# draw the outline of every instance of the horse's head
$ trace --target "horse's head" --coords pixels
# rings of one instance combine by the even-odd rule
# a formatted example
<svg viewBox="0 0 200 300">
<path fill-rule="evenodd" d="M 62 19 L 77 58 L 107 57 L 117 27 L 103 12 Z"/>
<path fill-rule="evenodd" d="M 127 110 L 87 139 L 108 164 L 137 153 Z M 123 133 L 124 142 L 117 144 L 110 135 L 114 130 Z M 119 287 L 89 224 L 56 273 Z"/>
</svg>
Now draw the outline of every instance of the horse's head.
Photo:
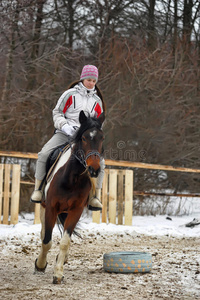
<svg viewBox="0 0 200 300">
<path fill-rule="evenodd" d="M 105 116 L 103 112 L 99 117 L 100 118 L 88 118 L 83 111 L 81 111 L 79 116 L 79 120 L 81 125 L 77 135 L 75 139 L 80 141 L 81 145 L 81 151 L 84 157 L 84 160 L 91 177 L 97 177 L 99 173 L 100 169 L 100 158 L 102 151 L 102 145 L 104 137 L 101 127 L 105 119 Z"/>
</svg>

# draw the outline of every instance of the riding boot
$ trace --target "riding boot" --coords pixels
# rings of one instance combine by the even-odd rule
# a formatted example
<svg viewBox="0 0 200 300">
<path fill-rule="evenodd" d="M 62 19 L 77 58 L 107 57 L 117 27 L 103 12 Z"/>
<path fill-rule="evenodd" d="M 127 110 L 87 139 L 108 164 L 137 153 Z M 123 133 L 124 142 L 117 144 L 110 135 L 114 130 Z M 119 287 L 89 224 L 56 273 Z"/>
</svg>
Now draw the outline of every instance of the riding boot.
<svg viewBox="0 0 200 300">
<path fill-rule="evenodd" d="M 44 185 L 41 187 L 40 187 L 42 182 L 41 180 L 35 179 L 35 188 L 31 196 L 31 197 L 30 201 L 34 203 L 41 203 L 42 197 L 43 195 Z"/>
<path fill-rule="evenodd" d="M 102 205 L 100 201 L 101 189 L 96 189 L 95 191 L 95 195 L 93 195 L 93 196 L 89 198 L 88 207 L 89 210 L 94 211 L 101 211 L 102 209 Z"/>
</svg>

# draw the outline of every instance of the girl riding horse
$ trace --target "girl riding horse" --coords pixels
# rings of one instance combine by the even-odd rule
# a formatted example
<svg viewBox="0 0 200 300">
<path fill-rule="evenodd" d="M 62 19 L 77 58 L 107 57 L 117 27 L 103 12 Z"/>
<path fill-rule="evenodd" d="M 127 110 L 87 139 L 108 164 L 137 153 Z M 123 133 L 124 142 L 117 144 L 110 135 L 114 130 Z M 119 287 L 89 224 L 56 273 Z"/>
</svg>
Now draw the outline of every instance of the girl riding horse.
<svg viewBox="0 0 200 300">
<path fill-rule="evenodd" d="M 45 203 L 42 203 L 41 208 L 41 222 L 42 226 L 41 233 L 42 245 L 40 254 L 35 263 L 35 269 L 36 273 L 45 271 L 47 264 L 47 254 L 52 245 L 52 232 L 58 216 L 61 215 L 61 221 L 64 228 L 64 232 L 60 244 L 60 251 L 57 258 L 56 265 L 54 269 L 53 283 L 61 283 L 63 278 L 63 265 L 67 260 L 70 243 L 70 237 L 83 211 L 84 207 L 88 204 L 90 192 L 92 187 L 91 177 L 97 177 L 100 171 L 100 164 L 102 149 L 103 138 L 103 133 L 101 129 L 104 118 L 104 113 L 101 114 L 98 119 L 94 118 L 87 118 L 83 111 L 81 111 L 79 119 L 81 125 L 74 140 L 70 149 L 62 155 L 54 171 L 54 173 L 50 180 L 45 187 Z"/>
<path fill-rule="evenodd" d="M 49 156 L 55 148 L 64 144 L 71 140 L 76 133 L 80 126 L 79 117 L 80 111 L 82 110 L 87 113 L 90 117 L 99 117 L 104 110 L 105 113 L 105 104 L 101 92 L 96 84 L 98 80 L 98 69 L 92 65 L 85 65 L 82 70 L 80 80 L 70 85 L 69 89 L 63 93 L 59 99 L 57 104 L 53 111 L 53 119 L 56 130 L 53 136 L 44 146 L 38 154 L 38 158 L 36 166 L 35 179 L 35 188 L 33 193 L 31 196 L 31 201 L 35 203 L 41 203 L 44 187 L 43 180 L 46 175 L 46 163 Z M 99 200 L 101 191 L 104 173 L 105 163 L 104 159 L 101 159 L 100 163 L 101 167 L 96 183 L 96 189 L 89 199 L 88 206 L 89 210 L 102 210 L 102 205 Z"/>
</svg>

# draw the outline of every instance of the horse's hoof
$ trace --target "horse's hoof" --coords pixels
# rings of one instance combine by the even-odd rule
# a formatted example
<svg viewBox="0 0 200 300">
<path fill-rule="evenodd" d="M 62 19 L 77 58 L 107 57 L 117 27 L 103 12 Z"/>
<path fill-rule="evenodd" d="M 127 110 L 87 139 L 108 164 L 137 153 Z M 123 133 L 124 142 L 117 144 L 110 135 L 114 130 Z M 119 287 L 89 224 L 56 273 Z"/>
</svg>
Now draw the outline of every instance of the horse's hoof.
<svg viewBox="0 0 200 300">
<path fill-rule="evenodd" d="M 34 274 L 41 273 L 45 273 L 46 268 L 48 263 L 46 261 L 46 264 L 44 268 L 39 268 L 37 265 L 37 258 L 35 261 L 35 269 Z"/>
<path fill-rule="evenodd" d="M 63 283 L 64 277 L 63 275 L 61 278 L 59 278 L 55 276 L 53 276 L 53 284 L 59 284 Z"/>
</svg>

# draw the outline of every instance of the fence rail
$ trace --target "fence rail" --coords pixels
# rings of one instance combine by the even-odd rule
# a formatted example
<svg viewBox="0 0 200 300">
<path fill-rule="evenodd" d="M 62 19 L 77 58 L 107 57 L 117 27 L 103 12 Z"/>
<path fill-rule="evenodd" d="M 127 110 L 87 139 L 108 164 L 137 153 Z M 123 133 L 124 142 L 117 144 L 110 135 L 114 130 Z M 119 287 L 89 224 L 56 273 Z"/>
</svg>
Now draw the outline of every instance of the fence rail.
<svg viewBox="0 0 200 300">
<path fill-rule="evenodd" d="M 168 165 L 152 164 L 145 163 L 126 161 L 117 161 L 109 159 L 106 159 L 105 162 L 106 166 L 120 167 L 127 168 L 135 168 L 152 169 L 159 170 L 172 171 L 179 172 L 196 173 L 200 173 L 200 169 L 188 168 L 182 167 L 166 166 Z M 35 153 L 24 152 L 6 151 L 0 151 L 0 156 L 7 157 L 23 158 L 30 159 L 37 159 L 38 155 Z"/>
</svg>

